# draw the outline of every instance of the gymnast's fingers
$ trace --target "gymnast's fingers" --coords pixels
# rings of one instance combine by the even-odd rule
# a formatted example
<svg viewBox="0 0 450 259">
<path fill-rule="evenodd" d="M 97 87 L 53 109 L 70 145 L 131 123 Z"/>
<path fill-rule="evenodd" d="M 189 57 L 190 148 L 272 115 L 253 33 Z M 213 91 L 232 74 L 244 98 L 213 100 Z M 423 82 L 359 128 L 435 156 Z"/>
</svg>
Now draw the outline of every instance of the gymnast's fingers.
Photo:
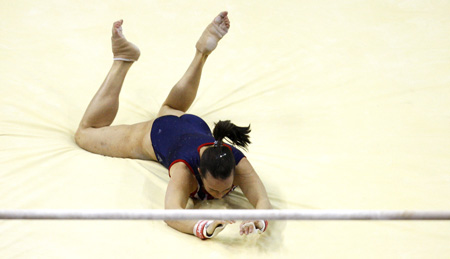
<svg viewBox="0 0 450 259">
<path fill-rule="evenodd" d="M 240 235 L 244 235 L 243 234 L 247 235 L 253 233 L 255 230 L 255 226 L 253 222 L 251 221 L 243 221 L 240 227 Z"/>
</svg>

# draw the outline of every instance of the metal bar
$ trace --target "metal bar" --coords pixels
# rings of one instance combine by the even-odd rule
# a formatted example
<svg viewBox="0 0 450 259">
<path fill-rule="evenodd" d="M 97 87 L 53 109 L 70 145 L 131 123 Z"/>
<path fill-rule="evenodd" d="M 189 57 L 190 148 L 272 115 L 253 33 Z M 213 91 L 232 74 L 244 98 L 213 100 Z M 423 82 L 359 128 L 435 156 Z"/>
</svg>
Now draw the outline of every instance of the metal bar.
<svg viewBox="0 0 450 259">
<path fill-rule="evenodd" d="M 207 220 L 256 220 L 260 219 L 269 220 L 450 220 L 450 211 L 396 210 L 163 210 L 159 209 L 153 210 L 89 210 L 37 209 L 35 210 L 0 210 L 0 219 L 9 220 L 198 220 L 202 219 Z"/>
</svg>

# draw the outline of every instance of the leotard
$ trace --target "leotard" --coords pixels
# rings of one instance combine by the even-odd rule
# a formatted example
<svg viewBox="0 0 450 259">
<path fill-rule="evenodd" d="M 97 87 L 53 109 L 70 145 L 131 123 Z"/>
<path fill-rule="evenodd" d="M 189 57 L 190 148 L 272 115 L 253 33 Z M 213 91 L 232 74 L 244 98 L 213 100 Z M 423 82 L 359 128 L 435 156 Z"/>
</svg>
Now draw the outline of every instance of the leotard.
<svg viewBox="0 0 450 259">
<path fill-rule="evenodd" d="M 153 147 L 157 158 L 160 163 L 169 170 L 169 177 L 171 166 L 178 162 L 182 162 L 186 164 L 191 172 L 196 178 L 198 185 L 197 190 L 190 194 L 191 198 L 203 200 L 215 198 L 207 192 L 204 187 L 198 169 L 200 162 L 200 156 L 199 154 L 201 147 L 214 144 L 215 140 L 208 125 L 200 117 L 190 114 L 185 114 L 180 117 L 170 115 L 157 118 L 153 123 L 152 129 L 150 135 Z M 224 144 L 230 148 L 234 156 L 236 166 L 245 155 L 233 146 Z M 234 185 L 230 192 L 236 188 Z"/>
</svg>

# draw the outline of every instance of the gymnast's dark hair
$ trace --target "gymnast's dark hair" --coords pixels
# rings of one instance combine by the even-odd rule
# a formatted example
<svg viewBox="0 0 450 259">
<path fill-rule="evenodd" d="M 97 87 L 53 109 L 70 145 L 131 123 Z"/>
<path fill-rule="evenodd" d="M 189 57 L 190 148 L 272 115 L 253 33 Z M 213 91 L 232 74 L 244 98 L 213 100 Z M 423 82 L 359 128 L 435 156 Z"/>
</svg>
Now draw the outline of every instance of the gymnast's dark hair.
<svg viewBox="0 0 450 259">
<path fill-rule="evenodd" d="M 209 172 L 215 179 L 226 179 L 234 172 L 235 164 L 234 156 L 229 147 L 223 145 L 225 139 L 229 140 L 232 144 L 240 147 L 246 150 L 249 143 L 251 143 L 249 139 L 250 125 L 247 127 L 239 127 L 227 120 L 225 121 L 220 121 L 216 123 L 213 131 L 213 135 L 216 141 L 213 147 L 206 149 L 202 155 L 200 162 L 200 173 L 203 178 L 206 177 L 206 173 Z"/>
</svg>

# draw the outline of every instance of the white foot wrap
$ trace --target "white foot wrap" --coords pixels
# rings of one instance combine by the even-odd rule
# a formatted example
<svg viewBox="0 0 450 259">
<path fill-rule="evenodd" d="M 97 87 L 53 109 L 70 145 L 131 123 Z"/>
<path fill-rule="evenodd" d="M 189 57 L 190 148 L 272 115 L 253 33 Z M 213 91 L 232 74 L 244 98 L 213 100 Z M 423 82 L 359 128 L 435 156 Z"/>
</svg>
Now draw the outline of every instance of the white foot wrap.
<svg viewBox="0 0 450 259">
<path fill-rule="evenodd" d="M 112 51 L 114 55 L 114 60 L 131 61 L 136 61 L 138 60 L 140 55 L 140 51 L 138 47 L 124 38 L 121 38 L 111 37 L 112 47 Z"/>
<path fill-rule="evenodd" d="M 113 58 L 113 60 L 125 61 L 134 62 L 135 60 L 128 59 L 122 58 Z"/>
</svg>

